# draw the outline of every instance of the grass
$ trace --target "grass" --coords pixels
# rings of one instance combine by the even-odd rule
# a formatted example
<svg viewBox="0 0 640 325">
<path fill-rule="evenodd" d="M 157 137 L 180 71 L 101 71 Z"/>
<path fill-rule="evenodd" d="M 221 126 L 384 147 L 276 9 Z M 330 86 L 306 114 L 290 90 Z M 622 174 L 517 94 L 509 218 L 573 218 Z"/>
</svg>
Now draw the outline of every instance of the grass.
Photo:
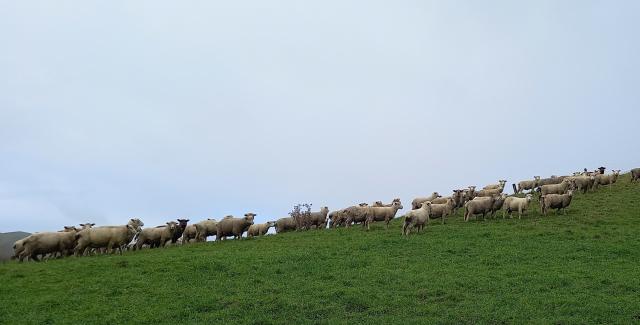
<svg viewBox="0 0 640 325">
<path fill-rule="evenodd" d="M 47 261 L 42 263 L 7 263 L 0 265 L 0 323 L 32 323 L 211 323 L 219 321 L 227 323 L 433 323 L 449 324 L 472 323 L 546 323 L 562 324 L 608 323 L 615 324 L 640 323 L 640 184 L 630 184 L 628 175 L 622 175 L 612 188 L 602 188 L 595 192 L 576 196 L 566 215 L 540 216 L 537 205 L 524 220 L 512 219 L 462 222 L 461 211 L 445 225 L 433 221 L 424 233 L 404 238 L 400 235 L 400 220 L 395 220 L 389 230 L 378 224 L 368 233 L 359 228 L 289 233 L 257 239 L 203 244 L 126 253 L 122 256 L 101 256 Z"/>
</svg>

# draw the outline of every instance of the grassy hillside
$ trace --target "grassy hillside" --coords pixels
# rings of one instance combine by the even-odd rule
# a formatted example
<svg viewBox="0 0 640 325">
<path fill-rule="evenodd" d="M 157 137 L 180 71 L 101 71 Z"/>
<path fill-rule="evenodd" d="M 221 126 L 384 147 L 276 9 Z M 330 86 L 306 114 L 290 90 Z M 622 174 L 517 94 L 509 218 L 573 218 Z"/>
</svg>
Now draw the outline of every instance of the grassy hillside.
<svg viewBox="0 0 640 325">
<path fill-rule="evenodd" d="M 444 226 L 437 222 L 431 224 L 425 233 L 404 238 L 400 234 L 400 219 L 387 232 L 380 224 L 367 233 L 358 228 L 291 233 L 250 240 L 198 244 L 189 246 L 127 253 L 123 256 L 102 256 L 20 264 L 13 262 L 0 264 L 0 323 L 148 323 L 187 322 L 211 323 L 215 321 L 250 323 L 478 323 L 605 323 L 620 324 L 640 322 L 640 184 L 629 184 L 629 175 L 623 175 L 612 188 L 576 197 L 566 216 L 553 214 L 545 218 L 539 215 L 537 205 L 528 218 L 463 222 L 460 214 Z"/>
<path fill-rule="evenodd" d="M 18 240 L 24 238 L 29 235 L 29 233 L 23 232 L 9 232 L 7 233 L 0 233 L 0 261 L 8 260 L 14 253 L 13 244 Z"/>
</svg>

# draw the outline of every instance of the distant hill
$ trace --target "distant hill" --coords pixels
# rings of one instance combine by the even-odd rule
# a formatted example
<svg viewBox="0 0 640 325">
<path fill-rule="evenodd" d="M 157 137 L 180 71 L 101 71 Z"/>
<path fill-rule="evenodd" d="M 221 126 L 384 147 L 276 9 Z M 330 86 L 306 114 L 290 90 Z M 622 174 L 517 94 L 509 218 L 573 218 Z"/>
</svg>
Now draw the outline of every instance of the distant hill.
<svg viewBox="0 0 640 325">
<path fill-rule="evenodd" d="M 14 242 L 27 236 L 31 234 L 24 232 L 10 232 L 6 233 L 0 233 L 0 261 L 8 260 L 13 254 L 13 246 Z"/>
</svg>

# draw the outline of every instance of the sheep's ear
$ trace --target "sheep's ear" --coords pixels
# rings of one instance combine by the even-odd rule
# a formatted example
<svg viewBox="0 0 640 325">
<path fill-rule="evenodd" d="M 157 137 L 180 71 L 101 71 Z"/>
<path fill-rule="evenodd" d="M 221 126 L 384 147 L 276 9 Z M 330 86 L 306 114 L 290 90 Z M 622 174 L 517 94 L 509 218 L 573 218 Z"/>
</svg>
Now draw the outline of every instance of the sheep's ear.
<svg viewBox="0 0 640 325">
<path fill-rule="evenodd" d="M 91 226 L 94 226 L 96 224 L 94 223 L 90 223 Z"/>
</svg>

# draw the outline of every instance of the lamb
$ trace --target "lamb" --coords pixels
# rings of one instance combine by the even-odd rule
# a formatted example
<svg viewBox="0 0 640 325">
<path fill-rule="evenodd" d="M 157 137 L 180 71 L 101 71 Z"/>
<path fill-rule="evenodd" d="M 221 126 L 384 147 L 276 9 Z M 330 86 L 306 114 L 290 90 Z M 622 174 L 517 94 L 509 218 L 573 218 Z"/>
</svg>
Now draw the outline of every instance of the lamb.
<svg viewBox="0 0 640 325">
<path fill-rule="evenodd" d="M 370 211 L 367 216 L 366 223 L 367 230 L 369 230 L 371 222 L 376 221 L 385 221 L 385 228 L 388 229 L 389 222 L 394 218 L 398 210 L 404 208 L 400 202 L 394 202 L 391 207 L 375 207 L 367 208 L 371 210 Z"/>
<path fill-rule="evenodd" d="M 521 219 L 522 213 L 528 210 L 529 205 L 532 200 L 533 196 L 531 194 L 527 194 L 524 198 L 521 198 L 512 196 L 505 199 L 503 206 L 503 219 L 505 218 L 505 214 L 509 214 L 511 219 L 511 211 L 518 211 L 518 219 Z"/>
<path fill-rule="evenodd" d="M 100 249 L 104 248 L 107 253 L 110 253 L 113 248 L 118 249 L 120 254 L 122 254 L 122 247 L 129 243 L 137 233 L 139 233 L 144 223 L 138 219 L 131 219 L 127 225 L 119 226 L 108 226 L 98 227 L 82 230 L 76 234 L 77 240 L 77 244 L 75 248 L 75 252 L 76 256 L 80 253 L 84 254 L 87 248 L 95 248 Z"/>
<path fill-rule="evenodd" d="M 266 235 L 268 231 L 271 227 L 275 226 L 276 222 L 274 221 L 268 221 L 270 222 L 259 224 L 254 224 L 249 227 L 247 233 L 247 237 L 261 236 Z"/>
<path fill-rule="evenodd" d="M 518 182 L 516 194 L 521 193 L 525 190 L 534 190 L 537 186 L 538 188 L 538 183 L 540 180 L 540 176 L 534 176 L 534 180 L 529 180 Z"/>
<path fill-rule="evenodd" d="M 492 212 L 494 201 L 494 197 L 490 196 L 491 197 L 479 197 L 467 202 L 464 207 L 464 219 L 466 223 L 470 218 L 470 217 L 478 214 L 482 214 L 483 220 L 485 219 L 485 215 Z"/>
<path fill-rule="evenodd" d="M 573 190 L 569 190 L 567 194 L 555 194 L 541 195 L 540 200 L 541 210 L 544 216 L 547 216 L 548 209 L 557 209 L 557 214 L 561 209 L 563 212 L 563 214 L 566 214 L 566 209 L 570 204 L 572 200 L 573 194 Z"/>
<path fill-rule="evenodd" d="M 630 170 L 631 177 L 630 182 L 634 182 L 639 180 L 640 178 L 640 168 L 634 168 Z"/>
<path fill-rule="evenodd" d="M 438 192 L 433 192 L 430 196 L 426 197 L 421 197 L 415 198 L 412 202 L 412 210 L 414 210 L 420 208 L 421 204 L 427 201 L 431 201 L 436 198 L 441 197 Z"/>
<path fill-rule="evenodd" d="M 497 184 L 491 184 L 484 187 L 483 188 L 484 190 L 491 189 L 497 189 L 502 188 L 503 190 L 507 181 L 505 180 L 499 180 L 499 183 Z"/>
<path fill-rule="evenodd" d="M 540 188 L 541 195 L 552 194 L 562 194 L 566 193 L 566 192 L 571 189 L 572 191 L 575 187 L 575 185 L 571 178 L 566 178 L 568 179 L 564 179 L 561 183 L 557 184 L 542 185 Z"/>
<path fill-rule="evenodd" d="M 428 216 L 427 223 L 431 219 L 442 218 L 442 223 L 444 226 L 446 217 L 451 215 L 453 212 L 453 199 L 449 199 L 443 204 L 436 204 L 428 202 L 422 205 L 427 205 Z"/>
<path fill-rule="evenodd" d="M 599 185 L 607 185 L 614 184 L 617 180 L 618 175 L 619 177 L 620 170 L 612 170 L 613 173 L 608 175 L 599 174 L 595 176 L 594 185 L 593 184 L 594 189 L 597 189 Z"/>
<path fill-rule="evenodd" d="M 425 203 L 427 204 L 422 204 L 421 208 L 413 210 L 411 210 L 405 214 L 404 218 L 404 222 L 402 228 L 402 235 L 408 236 L 412 228 L 416 228 L 418 233 L 419 231 L 424 229 L 424 225 L 428 222 L 429 214 L 428 210 L 430 206 L 429 202 Z"/>
</svg>

